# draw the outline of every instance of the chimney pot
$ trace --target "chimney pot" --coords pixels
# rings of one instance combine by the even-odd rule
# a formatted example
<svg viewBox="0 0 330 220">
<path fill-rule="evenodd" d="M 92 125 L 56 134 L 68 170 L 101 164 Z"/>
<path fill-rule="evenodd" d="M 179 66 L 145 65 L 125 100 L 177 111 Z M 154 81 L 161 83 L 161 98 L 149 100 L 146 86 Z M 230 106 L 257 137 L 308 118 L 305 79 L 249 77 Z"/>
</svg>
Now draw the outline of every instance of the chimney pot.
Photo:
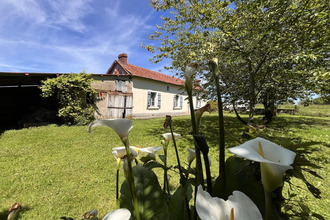
<svg viewBox="0 0 330 220">
<path fill-rule="evenodd" d="M 127 60 L 128 56 L 126 53 L 121 53 L 123 54 L 119 54 L 118 57 L 119 62 L 124 65 L 127 64 Z"/>
</svg>

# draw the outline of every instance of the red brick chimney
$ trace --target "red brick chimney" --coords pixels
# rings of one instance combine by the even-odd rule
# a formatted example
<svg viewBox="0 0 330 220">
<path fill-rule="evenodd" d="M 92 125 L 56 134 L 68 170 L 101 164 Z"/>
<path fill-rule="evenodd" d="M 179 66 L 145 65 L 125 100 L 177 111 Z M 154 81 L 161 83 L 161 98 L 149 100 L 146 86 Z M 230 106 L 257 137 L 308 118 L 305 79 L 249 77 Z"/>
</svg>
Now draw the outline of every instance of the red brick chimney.
<svg viewBox="0 0 330 220">
<path fill-rule="evenodd" d="M 126 53 L 121 53 L 123 54 L 119 54 L 118 57 L 119 62 L 124 65 L 127 64 L 127 60 L 128 56 Z"/>
</svg>

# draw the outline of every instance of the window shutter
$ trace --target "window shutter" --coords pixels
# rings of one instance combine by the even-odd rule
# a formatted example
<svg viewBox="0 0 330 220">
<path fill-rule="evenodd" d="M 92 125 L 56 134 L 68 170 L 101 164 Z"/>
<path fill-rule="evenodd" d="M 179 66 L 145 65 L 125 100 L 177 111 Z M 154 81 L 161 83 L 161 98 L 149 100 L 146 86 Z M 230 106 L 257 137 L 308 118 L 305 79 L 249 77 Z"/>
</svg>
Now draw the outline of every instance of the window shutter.
<svg viewBox="0 0 330 220">
<path fill-rule="evenodd" d="M 120 80 L 116 80 L 115 83 L 116 87 L 116 91 L 121 91 L 121 87 Z"/>
<path fill-rule="evenodd" d="M 173 100 L 173 108 L 177 107 L 176 106 L 176 95 L 174 95 Z"/>
<path fill-rule="evenodd" d="M 184 107 L 183 106 L 183 98 L 184 97 L 180 96 L 180 108 Z"/>
<path fill-rule="evenodd" d="M 127 91 L 126 85 L 126 81 L 121 81 L 122 92 L 126 93 Z"/>
<path fill-rule="evenodd" d="M 151 103 L 151 93 L 152 92 L 148 91 L 147 102 L 147 107 L 150 107 Z"/>
<path fill-rule="evenodd" d="M 161 108 L 161 93 L 158 93 L 158 108 Z"/>
</svg>

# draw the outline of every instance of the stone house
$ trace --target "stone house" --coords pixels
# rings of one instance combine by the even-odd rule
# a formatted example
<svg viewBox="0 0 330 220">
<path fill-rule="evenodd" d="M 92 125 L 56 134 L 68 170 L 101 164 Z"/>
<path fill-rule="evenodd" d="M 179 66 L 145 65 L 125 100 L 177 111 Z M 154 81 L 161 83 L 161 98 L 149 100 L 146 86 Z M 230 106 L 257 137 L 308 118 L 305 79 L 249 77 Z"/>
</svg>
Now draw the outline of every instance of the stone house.
<svg viewBox="0 0 330 220">
<path fill-rule="evenodd" d="M 184 80 L 180 79 L 157 72 L 128 63 L 128 55 L 124 53 L 118 56 L 118 60 L 115 60 L 107 71 L 105 75 L 100 76 L 93 84 L 93 88 L 97 90 L 102 98 L 102 99 L 98 104 L 100 115 L 97 117 L 104 118 L 112 118 L 125 117 L 129 118 L 154 117 L 168 115 L 185 115 L 189 114 L 189 107 L 186 94 L 183 89 Z M 199 108 L 207 103 L 198 96 L 195 96 L 193 100 L 195 108 Z M 102 77 L 111 77 L 113 80 L 102 80 Z"/>
</svg>

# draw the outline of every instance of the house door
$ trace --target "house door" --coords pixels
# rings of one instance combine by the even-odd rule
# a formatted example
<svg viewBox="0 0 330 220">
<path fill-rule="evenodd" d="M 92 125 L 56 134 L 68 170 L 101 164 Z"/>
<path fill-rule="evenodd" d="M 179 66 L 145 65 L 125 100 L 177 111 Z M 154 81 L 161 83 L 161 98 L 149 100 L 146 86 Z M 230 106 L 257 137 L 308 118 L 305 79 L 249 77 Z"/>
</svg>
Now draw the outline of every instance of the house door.
<svg viewBox="0 0 330 220">
<path fill-rule="evenodd" d="M 107 117 L 110 118 L 131 118 L 132 116 L 133 98 L 131 94 L 108 94 L 107 114 Z"/>
</svg>

